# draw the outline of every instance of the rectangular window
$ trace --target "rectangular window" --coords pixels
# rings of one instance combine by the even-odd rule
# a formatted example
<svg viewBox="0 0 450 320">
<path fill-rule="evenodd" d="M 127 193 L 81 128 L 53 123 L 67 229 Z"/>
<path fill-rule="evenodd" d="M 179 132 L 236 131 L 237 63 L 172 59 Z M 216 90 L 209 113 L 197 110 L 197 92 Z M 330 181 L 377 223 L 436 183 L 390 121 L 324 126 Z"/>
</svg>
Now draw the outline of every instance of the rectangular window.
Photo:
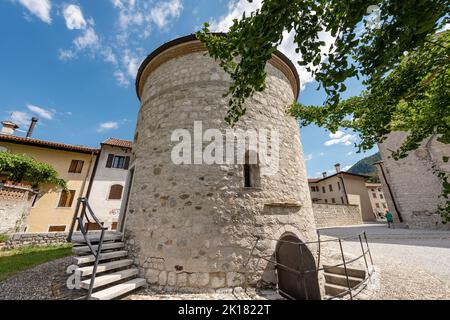
<svg viewBox="0 0 450 320">
<path fill-rule="evenodd" d="M 118 222 L 112 222 L 111 226 L 111 230 L 117 230 L 117 228 Z"/>
<path fill-rule="evenodd" d="M 325 187 L 322 187 L 322 192 L 325 193 L 326 193 Z"/>
<path fill-rule="evenodd" d="M 341 187 L 340 182 L 337 182 L 338 188 L 338 190 L 341 190 Z"/>
<path fill-rule="evenodd" d="M 112 168 L 123 169 L 128 170 L 130 161 L 130 157 L 128 155 L 127 157 L 123 156 L 118 156 L 113 154 L 109 154 L 107 160 L 106 167 L 108 168 Z"/>
<path fill-rule="evenodd" d="M 315 192 L 315 187 L 313 185 L 311 188 L 312 193 L 313 192 Z"/>
<path fill-rule="evenodd" d="M 54 226 L 50 226 L 48 230 L 48 232 L 64 232 L 66 230 L 66 226 L 64 225 L 56 225 Z"/>
<path fill-rule="evenodd" d="M 325 203 L 328 203 L 328 199 L 325 199 Z"/>
<path fill-rule="evenodd" d="M 386 204 L 384 203 L 382 204 L 383 208 L 387 208 Z"/>
<path fill-rule="evenodd" d="M 331 184 L 329 186 L 329 191 L 332 192 L 333 192 L 333 188 Z"/>
<path fill-rule="evenodd" d="M 63 191 L 61 193 L 58 205 L 58 207 L 71 207 L 72 205 L 75 194 L 75 190 L 69 190 L 69 195 L 67 192 Z"/>
<path fill-rule="evenodd" d="M 383 199 L 383 194 L 379 194 L 380 199 Z"/>
<path fill-rule="evenodd" d="M 377 198 L 376 193 L 372 193 L 373 198 Z"/>
<path fill-rule="evenodd" d="M 379 203 L 376 203 L 376 207 L 379 208 L 380 208 L 380 207 Z"/>
<path fill-rule="evenodd" d="M 68 173 L 80 173 L 82 172 L 83 164 L 84 166 L 84 161 L 80 160 L 72 160 L 69 169 Z"/>
<path fill-rule="evenodd" d="M 335 198 L 332 198 L 332 202 L 333 204 L 336 203 Z"/>
</svg>

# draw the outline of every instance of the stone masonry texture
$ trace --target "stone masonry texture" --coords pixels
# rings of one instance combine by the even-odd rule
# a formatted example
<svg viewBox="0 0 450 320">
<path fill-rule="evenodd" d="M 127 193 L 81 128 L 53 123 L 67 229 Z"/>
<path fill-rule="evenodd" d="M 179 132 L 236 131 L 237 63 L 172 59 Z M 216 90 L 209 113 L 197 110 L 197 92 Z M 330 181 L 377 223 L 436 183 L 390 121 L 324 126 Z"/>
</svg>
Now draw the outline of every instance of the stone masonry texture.
<svg viewBox="0 0 450 320">
<path fill-rule="evenodd" d="M 171 142 L 171 134 L 176 129 L 188 129 L 193 136 L 194 121 L 202 121 L 204 131 L 210 128 L 219 129 L 224 133 L 229 127 L 224 120 L 229 99 L 223 96 L 229 85 L 229 78 L 215 61 L 207 56 L 205 52 L 195 52 L 171 59 L 157 68 L 145 81 L 133 148 L 135 169 L 133 182 L 130 194 L 125 232 L 128 248 L 149 284 L 169 290 L 180 290 L 190 292 L 221 290 L 240 287 L 273 285 L 276 281 L 273 265 L 257 257 L 271 258 L 275 254 L 276 240 L 287 234 L 294 235 L 302 241 L 316 241 L 316 230 L 302 149 L 296 120 L 288 116 L 285 111 L 294 99 L 290 83 L 284 74 L 271 65 L 267 65 L 267 89 L 247 101 L 247 113 L 235 127 L 243 129 L 271 129 L 279 131 L 280 140 L 279 151 L 280 157 L 278 173 L 272 176 L 261 176 L 260 188 L 244 188 L 243 167 L 237 164 L 227 165 L 176 165 L 171 160 L 171 150 L 179 142 Z M 256 236 L 262 236 L 255 247 Z M 255 249 L 250 259 L 253 245 Z"/>
<path fill-rule="evenodd" d="M 382 164 L 387 181 L 391 187 L 392 198 L 383 176 L 379 170 L 379 175 L 383 184 L 383 191 L 386 196 L 389 208 L 394 211 L 393 196 L 404 222 L 411 228 L 444 229 L 450 230 L 450 223 L 442 224 L 440 216 L 436 213 L 438 205 L 443 199 L 438 198 L 442 190 L 442 185 L 439 179 L 433 172 L 433 164 L 442 171 L 450 172 L 450 162 L 446 163 L 443 160 L 443 156 L 450 156 L 450 145 L 441 143 L 437 141 L 436 137 L 431 137 L 427 139 L 421 144 L 417 150 L 411 151 L 408 157 L 396 161 L 390 157 L 392 150 L 397 150 L 401 145 L 408 134 L 404 132 L 392 132 L 383 143 L 379 144 L 379 148 L 383 162 Z"/>
<path fill-rule="evenodd" d="M 317 228 L 323 228 L 337 226 L 355 225 L 359 225 L 363 223 L 361 213 L 359 207 L 356 205 L 347 205 L 325 204 L 319 204 L 313 203 L 313 210 Z"/>
</svg>

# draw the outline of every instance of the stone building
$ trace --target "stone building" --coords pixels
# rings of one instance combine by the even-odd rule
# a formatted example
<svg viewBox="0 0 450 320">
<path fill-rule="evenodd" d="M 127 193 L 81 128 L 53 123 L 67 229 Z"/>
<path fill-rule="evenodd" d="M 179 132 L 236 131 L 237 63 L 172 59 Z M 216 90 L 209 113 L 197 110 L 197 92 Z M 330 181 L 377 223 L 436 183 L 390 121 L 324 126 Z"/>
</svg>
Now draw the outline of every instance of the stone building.
<svg viewBox="0 0 450 320">
<path fill-rule="evenodd" d="M 439 179 L 433 172 L 433 165 L 438 169 L 446 172 L 450 172 L 450 162 L 445 163 L 443 159 L 444 156 L 450 157 L 450 145 L 440 143 L 435 136 L 430 137 L 423 142 L 418 149 L 413 151 L 405 158 L 397 161 L 390 157 L 392 151 L 397 150 L 402 144 L 407 135 L 405 132 L 391 132 L 384 142 L 378 145 L 382 159 L 377 165 L 387 204 L 397 221 L 401 221 L 411 228 L 450 229 L 450 224 L 442 225 L 441 218 L 437 213 L 438 204 L 444 199 L 439 199 L 442 189 L 442 185 Z"/>
<path fill-rule="evenodd" d="M 342 205 L 356 205 L 360 207 L 361 216 L 363 221 L 376 221 L 376 216 L 373 211 L 371 201 L 366 186 L 366 182 L 367 176 L 341 171 L 340 164 L 335 164 L 336 173 L 328 176 L 325 171 L 322 178 L 314 179 L 308 179 L 311 196 L 313 203 L 321 204 Z"/>
<path fill-rule="evenodd" d="M 279 132 L 279 146 L 272 145 L 272 150 L 279 148 L 278 172 L 274 174 L 264 174 L 259 161 L 252 165 L 245 163 L 207 164 L 195 158 L 195 151 L 206 150 L 206 141 L 193 146 L 195 164 L 175 164 L 171 159 L 172 150 L 180 141 L 173 141 L 172 133 L 179 128 L 195 135 L 202 134 L 208 129 L 217 129 L 224 134 L 230 127 L 224 122 L 229 99 L 223 96 L 230 84 L 230 78 L 213 59 L 208 56 L 205 47 L 192 35 L 165 44 L 148 56 L 140 67 L 136 83 L 138 96 L 141 102 L 133 146 L 134 159 L 129 176 L 131 188 L 125 192 L 131 196 L 123 201 L 127 220 L 122 219 L 129 248 L 149 284 L 168 290 L 200 291 L 249 286 L 278 284 L 289 292 L 289 286 L 297 286 L 297 275 L 284 273 L 279 270 L 277 279 L 273 264 L 266 260 L 276 258 L 279 263 L 300 255 L 306 269 L 315 269 L 314 249 L 297 243 L 289 249 L 286 241 L 276 246 L 279 239 L 301 243 L 317 239 L 299 131 L 296 120 L 286 114 L 285 110 L 298 96 L 300 83 L 296 69 L 282 53 L 276 52 L 266 66 L 267 88 L 246 102 L 247 112 L 235 127 L 243 130 L 267 128 Z M 316 274 L 310 272 L 306 284 L 309 298 L 319 297 Z M 194 133 L 195 121 L 201 121 L 202 131 Z"/>
</svg>

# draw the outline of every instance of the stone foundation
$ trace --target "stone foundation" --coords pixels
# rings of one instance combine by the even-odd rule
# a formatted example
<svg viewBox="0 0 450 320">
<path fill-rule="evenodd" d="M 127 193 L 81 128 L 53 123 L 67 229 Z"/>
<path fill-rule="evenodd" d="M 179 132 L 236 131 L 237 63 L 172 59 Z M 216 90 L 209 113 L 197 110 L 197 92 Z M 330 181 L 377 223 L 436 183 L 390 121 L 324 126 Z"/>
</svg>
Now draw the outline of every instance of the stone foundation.
<svg viewBox="0 0 450 320">
<path fill-rule="evenodd" d="M 359 225 L 363 223 L 362 218 L 361 211 L 358 205 L 349 205 L 327 204 L 319 204 L 313 203 L 313 209 L 314 215 L 317 227 L 320 228 L 349 225 Z"/>
<path fill-rule="evenodd" d="M 3 244 L 3 249 L 14 249 L 26 246 L 40 246 L 57 245 L 67 243 L 66 239 L 69 233 L 54 233 L 19 233 L 11 234 L 9 240 Z"/>
</svg>

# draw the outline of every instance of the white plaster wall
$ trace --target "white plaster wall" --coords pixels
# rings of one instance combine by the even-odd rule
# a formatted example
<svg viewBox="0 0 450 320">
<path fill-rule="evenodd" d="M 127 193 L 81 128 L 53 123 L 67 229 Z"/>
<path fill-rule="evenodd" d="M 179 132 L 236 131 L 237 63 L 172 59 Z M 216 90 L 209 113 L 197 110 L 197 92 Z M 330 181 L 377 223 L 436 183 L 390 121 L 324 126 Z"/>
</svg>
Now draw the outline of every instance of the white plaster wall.
<svg viewBox="0 0 450 320">
<path fill-rule="evenodd" d="M 108 200 L 108 196 L 112 185 L 119 184 L 123 186 L 125 191 L 125 183 L 128 170 L 123 169 L 111 168 L 106 167 L 107 158 L 110 153 L 120 156 L 131 156 L 131 150 L 125 148 L 115 147 L 107 145 L 103 145 L 93 182 L 91 191 L 89 197 L 89 202 L 96 216 L 109 228 L 111 227 L 111 223 L 118 221 L 121 204 L 124 194 L 122 191 L 122 200 Z"/>
</svg>

